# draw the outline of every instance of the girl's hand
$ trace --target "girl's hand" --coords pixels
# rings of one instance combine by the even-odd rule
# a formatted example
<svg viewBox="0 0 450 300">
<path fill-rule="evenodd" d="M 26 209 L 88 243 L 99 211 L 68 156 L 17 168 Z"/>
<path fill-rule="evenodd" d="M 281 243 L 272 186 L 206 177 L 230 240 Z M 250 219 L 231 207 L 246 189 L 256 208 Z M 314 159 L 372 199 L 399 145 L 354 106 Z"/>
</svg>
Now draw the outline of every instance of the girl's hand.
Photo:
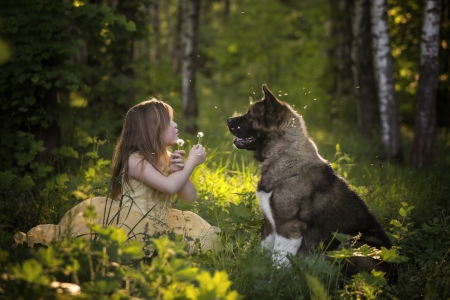
<svg viewBox="0 0 450 300">
<path fill-rule="evenodd" d="M 206 151 L 204 147 L 202 145 L 198 144 L 192 147 L 189 153 L 189 155 L 188 160 L 193 162 L 195 166 L 202 164 L 205 161 L 206 157 Z"/>
<path fill-rule="evenodd" d="M 172 173 L 178 171 L 183 170 L 184 166 L 184 159 L 185 151 L 183 150 L 176 150 L 172 153 L 171 154 L 169 160 L 169 166 L 170 170 Z"/>
</svg>

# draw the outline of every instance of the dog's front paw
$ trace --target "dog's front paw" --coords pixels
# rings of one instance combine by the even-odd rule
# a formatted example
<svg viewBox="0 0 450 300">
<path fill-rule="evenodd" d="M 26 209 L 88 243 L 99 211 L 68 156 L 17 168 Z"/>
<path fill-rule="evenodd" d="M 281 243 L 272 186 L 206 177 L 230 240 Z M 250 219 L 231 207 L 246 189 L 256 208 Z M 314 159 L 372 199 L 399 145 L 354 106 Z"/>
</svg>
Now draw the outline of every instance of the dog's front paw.
<svg viewBox="0 0 450 300">
<path fill-rule="evenodd" d="M 291 265 L 290 261 L 287 256 L 287 253 L 281 251 L 279 252 L 277 251 L 272 254 L 272 260 L 278 269 L 283 268 L 287 268 L 291 267 Z"/>
</svg>

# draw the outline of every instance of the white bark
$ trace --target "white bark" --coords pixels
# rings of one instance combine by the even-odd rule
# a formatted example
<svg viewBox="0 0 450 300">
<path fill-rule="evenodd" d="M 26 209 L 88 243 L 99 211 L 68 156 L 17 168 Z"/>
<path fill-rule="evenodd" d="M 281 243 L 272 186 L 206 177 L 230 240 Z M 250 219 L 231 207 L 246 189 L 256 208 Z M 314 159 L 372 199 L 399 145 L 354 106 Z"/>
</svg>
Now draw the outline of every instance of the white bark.
<svg viewBox="0 0 450 300">
<path fill-rule="evenodd" d="M 438 83 L 439 66 L 438 65 L 439 60 L 438 56 L 441 0 L 427 0 L 425 4 L 421 40 L 421 57 L 420 76 L 416 104 L 414 138 L 412 156 L 413 163 L 417 166 L 428 165 L 432 163 L 434 158 L 436 139 L 436 95 Z"/>
<path fill-rule="evenodd" d="M 385 154 L 389 157 L 396 157 L 401 159 L 401 141 L 397 110 L 397 103 L 395 95 L 391 50 L 387 14 L 387 0 L 373 0 L 372 5 L 372 23 L 373 45 L 375 71 L 377 80 L 382 137 L 382 143 L 384 147 Z"/>
<path fill-rule="evenodd" d="M 427 0 L 425 5 L 424 16 L 424 22 L 422 27 L 421 46 L 421 65 L 422 65 L 431 59 L 436 59 L 438 56 L 439 34 L 440 23 L 440 19 L 441 1 L 437 0 Z"/>
</svg>

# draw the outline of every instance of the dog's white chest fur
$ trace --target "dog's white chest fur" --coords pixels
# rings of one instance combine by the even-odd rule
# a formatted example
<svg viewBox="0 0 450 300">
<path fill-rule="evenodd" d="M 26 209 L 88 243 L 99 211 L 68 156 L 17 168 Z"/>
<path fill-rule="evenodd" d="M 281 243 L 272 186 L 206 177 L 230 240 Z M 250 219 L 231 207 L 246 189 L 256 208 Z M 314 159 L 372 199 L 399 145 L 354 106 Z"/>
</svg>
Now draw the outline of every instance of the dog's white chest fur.
<svg viewBox="0 0 450 300">
<path fill-rule="evenodd" d="M 256 191 L 256 196 L 258 199 L 260 207 L 265 217 L 267 222 L 270 222 L 272 228 L 272 232 L 263 239 L 261 243 L 262 247 L 272 252 L 272 259 L 281 265 L 288 265 L 289 263 L 287 256 L 290 253 L 294 255 L 296 254 L 301 245 L 302 237 L 295 239 L 288 239 L 284 237 L 277 233 L 276 220 L 273 213 L 270 204 L 270 200 L 273 192 Z"/>
</svg>

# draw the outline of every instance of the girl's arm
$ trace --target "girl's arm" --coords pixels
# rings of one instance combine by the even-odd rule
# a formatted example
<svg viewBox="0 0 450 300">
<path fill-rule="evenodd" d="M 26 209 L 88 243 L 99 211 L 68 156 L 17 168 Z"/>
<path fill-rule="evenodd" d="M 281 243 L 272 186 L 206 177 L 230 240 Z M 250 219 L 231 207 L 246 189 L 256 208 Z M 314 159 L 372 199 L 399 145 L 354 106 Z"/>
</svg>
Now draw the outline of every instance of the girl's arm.
<svg viewBox="0 0 450 300">
<path fill-rule="evenodd" d="M 185 151 L 183 150 L 176 150 L 170 155 L 169 164 L 171 172 L 181 171 L 184 167 L 184 159 Z M 184 201 L 189 203 L 194 201 L 196 197 L 196 189 L 192 182 L 189 179 L 184 186 L 177 193 L 180 198 Z"/>
<path fill-rule="evenodd" d="M 188 180 L 178 193 L 178 196 L 184 201 L 189 203 L 194 201 L 196 197 L 196 189 L 192 182 L 189 180 Z"/>
<path fill-rule="evenodd" d="M 173 173 L 166 177 L 158 171 L 149 163 L 145 161 L 141 162 L 141 158 L 135 157 L 129 157 L 129 175 L 160 191 L 171 195 L 180 192 L 181 189 L 186 186 L 186 190 L 183 189 L 182 193 L 186 198 L 187 200 L 192 199 L 192 188 L 194 188 L 194 199 L 195 197 L 195 188 L 187 183 L 191 174 L 196 166 L 204 162 L 206 157 L 206 152 L 202 145 L 195 145 L 191 150 L 182 170 Z M 141 171 L 141 164 L 145 164 L 142 173 Z"/>
</svg>

